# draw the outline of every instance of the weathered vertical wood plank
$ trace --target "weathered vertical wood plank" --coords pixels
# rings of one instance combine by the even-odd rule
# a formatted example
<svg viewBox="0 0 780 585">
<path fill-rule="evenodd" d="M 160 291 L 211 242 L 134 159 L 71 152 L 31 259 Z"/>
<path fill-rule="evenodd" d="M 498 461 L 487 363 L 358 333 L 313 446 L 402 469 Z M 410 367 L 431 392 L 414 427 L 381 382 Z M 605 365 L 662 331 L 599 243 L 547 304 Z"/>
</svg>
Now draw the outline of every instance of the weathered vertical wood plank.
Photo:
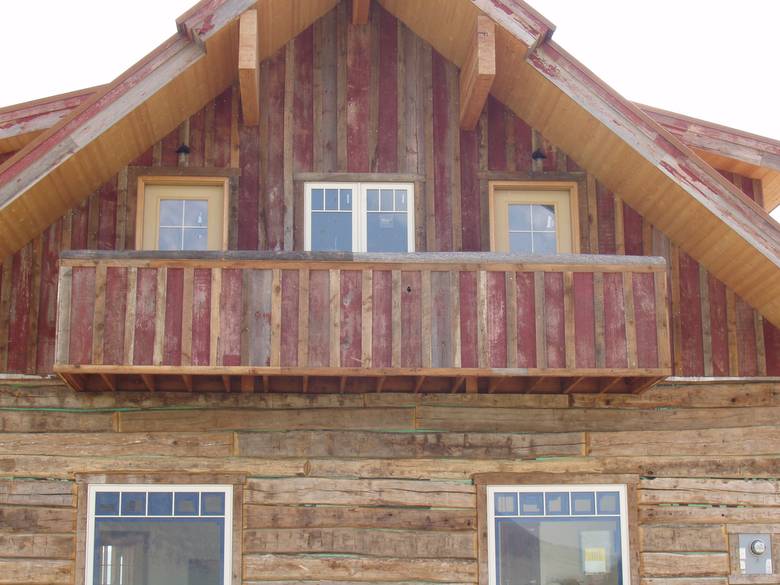
<svg viewBox="0 0 780 585">
<path fill-rule="evenodd" d="M 510 296 L 516 296 L 516 318 L 512 326 L 516 331 L 516 367 L 527 368 L 537 367 L 537 347 L 535 293 L 535 278 L 533 272 L 517 272 L 515 276 L 515 291 L 506 293 Z"/>
<path fill-rule="evenodd" d="M 300 367 L 308 366 L 309 359 L 309 269 L 300 269 L 299 276 L 298 289 L 299 293 L 298 310 L 299 314 L 298 319 L 298 346 L 297 365 Z"/>
<path fill-rule="evenodd" d="M 362 308 L 363 301 L 362 276 L 360 272 L 355 270 L 340 270 L 340 293 L 339 297 L 340 313 L 340 323 L 338 347 L 339 351 L 339 364 L 343 367 L 362 367 Z"/>
<path fill-rule="evenodd" d="M 599 183 L 597 183 L 596 194 L 598 233 L 598 239 L 599 253 L 604 254 L 617 254 L 615 227 L 615 210 L 614 195 Z"/>
<path fill-rule="evenodd" d="M 459 138 L 460 148 L 460 159 L 461 211 L 462 218 L 461 225 L 461 239 L 463 251 L 478 251 L 482 249 L 481 236 L 480 207 L 483 203 L 480 197 L 479 179 L 477 175 L 479 168 L 479 140 L 478 133 L 482 131 L 479 124 L 476 129 L 472 131 L 461 130 Z"/>
<path fill-rule="evenodd" d="M 314 51 L 314 26 L 310 26 L 296 37 L 294 43 L 295 56 L 294 61 L 293 124 L 293 144 L 294 172 L 313 171 L 314 127 L 313 85 Z"/>
<path fill-rule="evenodd" d="M 54 358 L 55 339 L 57 314 L 56 313 L 59 246 L 63 224 L 63 219 L 54 223 L 43 235 L 43 246 L 41 266 L 40 291 L 37 337 L 36 370 L 40 373 L 50 371 Z M 3 360 L 3 343 L 2 336 L 0 336 L 0 365 Z M 0 285 L 0 299 L 2 298 L 2 285 Z M 2 281 L 2 268 L 0 268 L 0 281 Z M 4 318 L 0 314 L 0 324 Z M 3 302 L 0 300 L 0 308 Z"/>
<path fill-rule="evenodd" d="M 247 126 L 242 124 L 240 128 L 240 163 L 241 175 L 239 179 L 238 205 L 240 210 L 237 223 L 237 250 L 259 250 L 259 229 L 258 214 L 260 197 L 259 193 L 260 175 L 260 144 L 259 126 Z"/>
<path fill-rule="evenodd" d="M 115 231 L 115 241 L 113 245 L 113 249 L 120 250 L 124 250 L 128 248 L 126 243 L 127 235 L 128 205 L 128 170 L 127 166 L 123 166 L 119 171 L 117 177 L 117 186 L 116 215 L 117 223 Z"/>
<path fill-rule="evenodd" d="M 757 371 L 755 327 L 753 309 L 740 297 L 736 297 L 737 336 L 739 363 L 739 376 L 757 376 Z"/>
<path fill-rule="evenodd" d="M 625 317 L 626 311 L 622 275 L 618 273 L 605 273 L 603 277 L 604 287 L 604 325 L 605 347 L 605 367 L 610 368 L 628 368 L 626 325 Z"/>
<path fill-rule="evenodd" d="M 455 196 L 452 189 L 453 157 L 452 141 L 456 138 L 453 134 L 459 125 L 450 126 L 450 102 L 456 98 L 449 93 L 450 89 L 447 72 L 447 61 L 434 49 L 431 53 L 431 83 L 433 180 L 433 211 L 435 218 L 435 249 L 441 251 L 451 251 L 453 247 L 453 215 L 452 202 Z"/>
<path fill-rule="evenodd" d="M 589 253 L 596 254 L 600 253 L 599 242 L 598 202 L 597 197 L 597 184 L 594 176 L 588 173 L 586 183 L 587 192 L 588 224 L 588 229 L 590 245 Z"/>
<path fill-rule="evenodd" d="M 107 269 L 106 265 L 102 263 L 98 263 L 95 269 L 95 289 L 94 312 L 92 320 L 93 325 L 92 348 L 92 363 L 99 365 L 104 364 L 104 334 L 106 329 L 107 273 Z M 110 323 L 109 327 L 114 324 Z"/>
<path fill-rule="evenodd" d="M 595 340 L 595 359 L 597 368 L 604 368 L 606 363 L 605 323 L 604 279 L 604 274 L 600 272 L 596 272 L 593 276 L 594 282 L 594 318 Z"/>
<path fill-rule="evenodd" d="M 13 256 L 10 284 L 11 292 L 9 312 L 7 359 L 7 369 L 12 372 L 23 373 L 27 371 L 27 341 L 30 322 L 30 307 L 32 298 L 33 250 L 33 243 L 29 243 Z M 92 269 L 92 281 L 94 284 L 94 269 Z M 74 280 L 78 277 L 74 273 Z"/>
<path fill-rule="evenodd" d="M 711 366 L 713 376 L 727 376 L 729 371 L 729 352 L 726 289 L 722 282 L 715 278 L 712 274 L 708 274 L 708 280 L 707 284 L 709 305 Z"/>
<path fill-rule="evenodd" d="M 261 142 L 265 154 L 262 171 L 263 182 L 261 190 L 265 211 L 265 229 L 267 249 L 282 250 L 285 244 L 285 171 L 284 140 L 277 137 L 285 137 L 285 105 L 286 51 L 283 47 L 272 57 L 261 65 L 261 94 L 267 93 L 267 101 L 261 104 L 266 106 L 261 111 L 261 118 L 264 122 L 261 131 Z M 263 136 L 263 129 L 268 133 Z"/>
<path fill-rule="evenodd" d="M 548 355 L 547 326 L 545 314 L 546 310 L 546 299 L 545 274 L 542 272 L 534 272 L 534 300 L 535 318 L 536 368 L 545 370 L 548 366 Z"/>
<path fill-rule="evenodd" d="M 234 366 L 243 365 L 241 361 L 241 330 L 242 326 L 243 288 L 242 269 L 222 269 L 220 303 L 219 338 L 219 354 L 217 360 L 217 365 L 226 366 Z"/>
<path fill-rule="evenodd" d="M 372 350 L 373 340 L 372 336 L 373 324 L 373 270 L 369 269 L 365 269 L 361 271 L 361 287 L 362 295 L 361 318 L 361 366 L 365 368 L 372 368 Z M 385 346 L 387 338 L 384 338 Z"/>
<path fill-rule="evenodd" d="M 281 270 L 275 267 L 272 271 L 271 298 L 271 345 L 269 366 L 274 367 L 279 367 L 281 358 L 281 327 L 282 309 Z"/>
<path fill-rule="evenodd" d="M 124 357 L 123 364 L 130 365 L 134 363 L 135 333 L 136 311 L 138 269 L 135 267 L 128 267 L 127 272 L 126 305 L 124 335 L 124 340 L 123 344 L 124 350 Z"/>
<path fill-rule="evenodd" d="M 209 345 L 208 364 L 213 367 L 218 365 L 218 361 L 220 352 L 220 327 L 222 300 L 221 296 L 222 292 L 222 267 L 213 267 L 211 270 L 211 279 L 209 292 L 210 296 L 209 325 Z"/>
<path fill-rule="evenodd" d="M 508 272 L 504 274 L 505 286 L 506 310 L 506 338 L 507 368 L 517 368 L 518 354 L 518 326 L 517 291 L 516 272 Z"/>
<path fill-rule="evenodd" d="M 507 346 L 508 342 L 507 321 L 506 278 L 504 272 L 491 271 L 486 273 L 486 311 L 487 341 L 486 345 L 487 353 L 487 366 L 495 368 L 507 368 Z"/>
<path fill-rule="evenodd" d="M 293 184 L 294 162 L 294 112 L 295 54 L 294 50 L 295 40 L 291 40 L 285 47 L 285 63 L 283 121 L 283 169 L 283 249 L 287 251 L 293 251 L 294 217 L 294 191 Z"/>
<path fill-rule="evenodd" d="M 453 320 L 451 272 L 433 271 L 430 275 L 430 300 L 431 360 L 431 367 L 450 367 L 453 362 L 452 338 L 453 330 L 452 318 Z"/>
<path fill-rule="evenodd" d="M 703 371 L 705 376 L 710 377 L 713 375 L 713 363 L 712 334 L 711 330 L 712 320 L 710 305 L 710 292 L 708 272 L 704 266 L 699 264 L 699 280 L 700 300 L 701 304 L 700 308 L 702 321 L 703 363 Z"/>
<path fill-rule="evenodd" d="M 450 308 L 451 326 L 451 332 L 450 336 L 451 342 L 451 355 L 450 362 L 453 367 L 461 367 L 461 355 L 462 351 L 461 344 L 461 308 L 460 303 L 461 297 L 459 272 L 455 271 L 449 271 L 451 310 Z"/>
<path fill-rule="evenodd" d="M 164 312 L 165 316 L 164 327 L 164 336 L 162 354 L 162 365 L 180 365 L 182 361 L 183 318 L 184 306 L 184 268 L 169 267 L 167 269 Z"/>
<path fill-rule="evenodd" d="M 76 266 L 73 270 L 73 279 L 71 293 L 70 318 L 70 364 L 92 364 L 92 347 L 93 325 L 92 321 L 95 309 L 95 268 L 90 266 Z M 15 369 L 11 362 L 11 354 L 9 358 L 9 369 Z"/>
<path fill-rule="evenodd" d="M 636 366 L 640 368 L 652 368 L 661 367 L 659 360 L 659 339 L 657 329 L 656 312 L 657 308 L 656 301 L 654 275 L 649 273 L 634 273 L 632 281 L 636 339 Z"/>
<path fill-rule="evenodd" d="M 335 26 L 336 32 L 335 43 L 336 57 L 335 61 L 336 101 L 336 154 L 337 170 L 346 171 L 348 167 L 347 138 L 347 106 L 348 60 L 347 56 L 348 46 L 348 34 L 347 29 L 349 25 L 347 18 L 347 3 L 343 2 L 336 7 L 336 19 Z"/>
<path fill-rule="evenodd" d="M 41 271 L 43 248 L 43 234 L 35 238 L 32 243 L 31 293 L 30 298 L 28 322 L 28 330 L 26 336 L 26 372 L 31 373 L 36 371 L 38 340 L 37 336 L 40 307 L 41 289 L 42 285 L 41 280 Z"/>
<path fill-rule="evenodd" d="M 336 317 L 330 311 L 329 274 L 327 270 L 310 270 L 310 279 L 309 320 L 309 347 L 308 351 L 309 357 L 308 365 L 312 367 L 323 366 L 328 366 L 330 362 L 330 321 Z"/>
<path fill-rule="evenodd" d="M 486 271 L 481 270 L 476 273 L 477 278 L 476 299 L 477 334 L 476 339 L 477 361 L 479 368 L 488 367 L 489 360 L 488 351 L 489 346 L 488 331 L 487 283 L 487 276 Z"/>
<path fill-rule="evenodd" d="M 57 303 L 57 319 L 55 341 L 55 349 L 54 364 L 70 364 L 70 359 L 69 345 L 70 341 L 70 332 L 71 300 L 72 280 L 73 276 L 71 267 L 61 267 L 60 270 Z M 9 276 L 10 272 L 7 268 L 9 263 L 7 260 L 3 266 L 2 280 L 0 282 L 3 286 L 3 294 L 9 287 Z M 4 356 L 0 353 L 0 359 Z"/>
<path fill-rule="evenodd" d="M 573 289 L 574 319 L 574 333 L 576 341 L 574 367 L 579 368 L 596 368 L 595 307 L 594 298 L 595 292 L 594 273 L 574 273 L 572 285 Z"/>
<path fill-rule="evenodd" d="M 624 311 L 626 342 L 627 363 L 629 368 L 634 369 L 637 367 L 637 339 L 633 275 L 631 272 L 622 272 L 623 282 L 622 282 L 624 301 Z"/>
<path fill-rule="evenodd" d="M 626 255 L 625 236 L 624 231 L 625 227 L 624 222 L 624 205 L 622 199 L 615 195 L 614 200 L 615 241 L 615 253 L 619 255 Z"/>
<path fill-rule="evenodd" d="M 372 367 L 378 368 L 400 363 L 400 343 L 397 358 L 394 362 L 394 353 L 396 346 L 395 339 L 401 332 L 394 329 L 395 311 L 400 312 L 400 304 L 395 307 L 395 289 L 394 274 L 390 271 L 373 270 L 372 279 L 373 292 L 372 297 L 373 313 L 372 318 L 371 349 Z M 398 285 L 400 289 L 400 273 Z"/>
<path fill-rule="evenodd" d="M 341 317 L 341 281 L 339 269 L 329 269 L 328 299 L 330 311 L 330 322 L 328 346 L 329 350 L 329 367 L 340 367 L 340 339 Z"/>
<path fill-rule="evenodd" d="M 246 351 L 250 366 L 268 366 L 270 362 L 271 347 L 272 277 L 272 270 L 244 269 L 244 325 L 248 332 L 247 338 L 248 346 Z"/>
<path fill-rule="evenodd" d="M 564 283 L 563 274 L 558 272 L 549 272 L 544 274 L 544 310 L 547 368 L 564 368 L 566 364 L 565 347 L 565 320 L 564 297 Z"/>
<path fill-rule="evenodd" d="M 740 358 L 738 350 L 737 317 L 737 301 L 735 293 L 730 288 L 726 288 L 726 309 L 728 333 L 729 376 L 739 376 L 739 368 Z"/>
<path fill-rule="evenodd" d="M 506 146 L 505 106 L 490 94 L 487 101 L 487 160 L 489 170 L 496 171 L 507 171 Z"/>
<path fill-rule="evenodd" d="M 392 344 L 391 367 L 400 367 L 402 363 L 402 346 L 403 342 L 402 321 L 402 283 L 400 270 L 393 270 L 391 274 L 392 288 L 392 304 L 391 308 L 392 332 Z"/>
<path fill-rule="evenodd" d="M 208 366 L 211 355 L 210 349 L 211 341 L 211 320 L 210 315 L 212 304 L 212 284 L 211 269 L 205 269 L 195 268 L 193 274 L 192 319 L 192 352 L 191 357 L 193 366 Z"/>
<path fill-rule="evenodd" d="M 575 325 L 574 298 L 574 281 L 572 272 L 563 272 L 564 312 L 564 328 L 565 360 L 566 368 L 574 368 L 576 363 L 576 348 Z"/>
<path fill-rule="evenodd" d="M 337 28 L 337 15 L 341 12 L 337 9 L 331 11 L 314 24 L 314 86 L 313 90 L 314 110 L 314 170 L 325 172 L 338 170 L 337 150 L 338 138 L 337 126 L 339 97 L 337 85 L 338 73 L 338 56 L 336 43 L 339 36 Z"/>
<path fill-rule="evenodd" d="M 766 374 L 769 376 L 776 376 L 780 375 L 780 329 L 774 326 L 770 321 L 765 319 L 763 322 L 764 330 L 764 338 L 766 358 Z"/>
<path fill-rule="evenodd" d="M 433 309 L 431 305 L 432 297 L 432 293 L 431 270 L 421 270 L 421 277 L 421 364 L 423 368 L 431 368 L 433 348 L 432 327 L 432 313 Z"/>
<path fill-rule="evenodd" d="M 346 170 L 350 172 L 366 172 L 370 171 L 369 126 L 369 95 L 371 63 L 371 27 L 346 25 L 346 156 Z"/>
<path fill-rule="evenodd" d="M 157 366 L 162 365 L 165 334 L 165 318 L 167 283 L 167 267 L 163 266 L 157 269 L 157 277 L 155 306 L 154 327 L 153 358 L 153 365 Z"/>
<path fill-rule="evenodd" d="M 377 172 L 399 172 L 399 134 L 401 115 L 399 111 L 399 93 L 398 86 L 400 78 L 399 72 L 398 47 L 399 36 L 397 19 L 375 2 L 372 13 L 372 19 L 378 19 L 378 38 L 373 42 L 378 45 L 378 61 L 371 69 L 377 71 L 378 94 L 377 100 L 376 161 L 375 168 Z"/>
<path fill-rule="evenodd" d="M 300 318 L 301 311 L 299 311 L 300 297 L 299 289 L 300 283 L 300 272 L 296 270 L 282 270 L 281 277 L 281 313 L 280 322 L 281 328 L 280 351 L 280 366 L 287 367 L 298 365 L 298 354 L 301 343 L 299 338 Z"/>
<path fill-rule="evenodd" d="M 656 332 L 658 351 L 658 368 L 671 368 L 672 364 L 668 301 L 668 292 L 667 273 L 663 272 L 654 273 L 655 303 L 656 327 Z"/>
<path fill-rule="evenodd" d="M 401 367 L 421 367 L 422 361 L 422 333 L 421 329 L 422 317 L 422 282 L 421 271 L 401 271 L 401 278 L 401 340 L 402 338 L 400 361 Z"/>
<path fill-rule="evenodd" d="M 671 316 L 673 343 L 673 356 L 674 372 L 679 375 L 683 374 L 682 346 L 681 298 L 680 290 L 681 286 L 680 279 L 680 253 L 679 249 L 676 245 L 672 244 L 671 249 L 671 277 L 669 283 L 671 290 Z"/>
<path fill-rule="evenodd" d="M 192 364 L 193 313 L 194 281 L 194 269 L 186 266 L 183 270 L 182 299 L 181 356 L 181 366 L 188 366 Z"/>
<path fill-rule="evenodd" d="M 764 335 L 763 316 L 757 311 L 753 311 L 754 315 L 754 323 L 756 346 L 756 366 L 757 376 L 767 376 L 766 372 L 767 368 L 766 363 L 766 352 Z"/>
<path fill-rule="evenodd" d="M 624 202 L 622 209 L 623 232 L 624 252 L 629 255 L 644 255 L 644 239 L 645 235 L 644 224 L 647 223 L 643 219 L 634 209 Z"/>
<path fill-rule="evenodd" d="M 461 366 L 468 368 L 479 367 L 479 345 L 478 340 L 479 334 L 478 301 L 478 281 L 477 272 L 464 270 L 459 273 L 460 312 L 461 350 Z"/>
<path fill-rule="evenodd" d="M 154 349 L 157 276 L 157 268 L 137 268 L 137 284 L 135 310 L 133 362 L 134 365 L 152 365 Z"/>
<path fill-rule="evenodd" d="M 702 376 L 704 371 L 703 364 L 702 324 L 698 263 L 686 253 L 679 250 L 679 285 L 681 348 L 681 354 L 682 370 L 677 374 L 688 376 Z"/>
</svg>

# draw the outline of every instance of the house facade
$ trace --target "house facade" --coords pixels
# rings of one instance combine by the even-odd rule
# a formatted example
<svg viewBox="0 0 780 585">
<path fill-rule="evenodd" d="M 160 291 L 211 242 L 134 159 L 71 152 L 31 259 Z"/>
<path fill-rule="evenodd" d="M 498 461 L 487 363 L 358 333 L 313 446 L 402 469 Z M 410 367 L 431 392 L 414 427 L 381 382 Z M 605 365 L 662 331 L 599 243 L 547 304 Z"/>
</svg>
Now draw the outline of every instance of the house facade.
<svg viewBox="0 0 780 585">
<path fill-rule="evenodd" d="M 780 228 L 766 213 L 780 202 L 780 142 L 625 101 L 553 42 L 553 25 L 520 0 L 204 0 L 178 20 L 178 33 L 109 85 L 0 110 L 0 584 L 451 583 L 489 585 L 672 585 L 780 582 L 780 442 L 777 420 L 780 409 Z"/>
</svg>

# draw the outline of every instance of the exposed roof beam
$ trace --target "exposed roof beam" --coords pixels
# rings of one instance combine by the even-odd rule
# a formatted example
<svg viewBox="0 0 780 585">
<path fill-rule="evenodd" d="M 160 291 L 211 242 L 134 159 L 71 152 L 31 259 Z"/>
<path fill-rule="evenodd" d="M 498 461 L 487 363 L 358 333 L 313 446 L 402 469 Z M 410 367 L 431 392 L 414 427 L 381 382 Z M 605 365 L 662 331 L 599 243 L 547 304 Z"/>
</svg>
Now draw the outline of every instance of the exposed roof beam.
<svg viewBox="0 0 780 585">
<path fill-rule="evenodd" d="M 370 0 L 353 0 L 352 7 L 352 23 L 355 25 L 363 25 L 368 24 L 370 8 Z"/>
<path fill-rule="evenodd" d="M 258 52 L 257 11 L 253 9 L 243 13 L 240 19 L 239 28 L 239 53 L 238 60 L 240 89 L 243 120 L 247 126 L 255 126 L 259 124 L 260 112 L 259 87 L 259 76 L 258 67 L 259 63 Z"/>
<path fill-rule="evenodd" d="M 476 25 L 469 52 L 463 67 L 460 72 L 460 127 L 465 130 L 474 130 L 486 102 L 496 74 L 495 45 L 495 23 L 487 16 L 479 15 L 476 20 Z"/>
</svg>

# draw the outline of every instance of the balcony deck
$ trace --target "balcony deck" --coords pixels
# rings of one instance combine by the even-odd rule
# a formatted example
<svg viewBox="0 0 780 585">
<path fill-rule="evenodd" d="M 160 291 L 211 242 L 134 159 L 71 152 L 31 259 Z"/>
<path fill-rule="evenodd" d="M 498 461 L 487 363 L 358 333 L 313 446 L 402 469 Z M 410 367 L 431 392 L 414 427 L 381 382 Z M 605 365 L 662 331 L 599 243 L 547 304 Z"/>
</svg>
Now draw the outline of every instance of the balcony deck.
<svg viewBox="0 0 780 585">
<path fill-rule="evenodd" d="M 536 257 L 481 253 L 363 254 L 221 252 L 215 253 L 63 252 L 60 265 L 55 371 L 75 390 L 354 392 L 508 392 L 565 393 L 638 392 L 671 374 L 665 261 L 661 258 L 572 255 Z"/>
</svg>

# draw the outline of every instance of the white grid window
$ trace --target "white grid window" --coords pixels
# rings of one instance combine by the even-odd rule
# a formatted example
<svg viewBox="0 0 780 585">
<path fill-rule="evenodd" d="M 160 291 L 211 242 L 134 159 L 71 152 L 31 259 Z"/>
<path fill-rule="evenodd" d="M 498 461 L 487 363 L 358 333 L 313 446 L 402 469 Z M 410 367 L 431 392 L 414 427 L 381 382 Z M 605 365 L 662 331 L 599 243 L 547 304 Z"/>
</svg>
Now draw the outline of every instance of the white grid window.
<svg viewBox="0 0 780 585">
<path fill-rule="evenodd" d="M 311 251 L 376 252 L 414 252 L 414 193 L 412 184 L 370 183 L 307 183 L 305 189 L 305 250 Z"/>
<path fill-rule="evenodd" d="M 232 563 L 231 547 L 233 486 L 221 485 L 90 485 L 88 493 L 87 553 L 85 583 L 89 585 L 136 585 L 142 583 L 165 583 L 171 585 L 198 583 L 226 585 L 231 582 Z"/>
<path fill-rule="evenodd" d="M 630 585 L 628 538 L 627 491 L 625 485 L 539 485 L 533 486 L 491 486 L 487 488 L 488 506 L 488 544 L 490 585 L 509 585 L 581 583 L 597 583 L 601 585 Z"/>
</svg>

